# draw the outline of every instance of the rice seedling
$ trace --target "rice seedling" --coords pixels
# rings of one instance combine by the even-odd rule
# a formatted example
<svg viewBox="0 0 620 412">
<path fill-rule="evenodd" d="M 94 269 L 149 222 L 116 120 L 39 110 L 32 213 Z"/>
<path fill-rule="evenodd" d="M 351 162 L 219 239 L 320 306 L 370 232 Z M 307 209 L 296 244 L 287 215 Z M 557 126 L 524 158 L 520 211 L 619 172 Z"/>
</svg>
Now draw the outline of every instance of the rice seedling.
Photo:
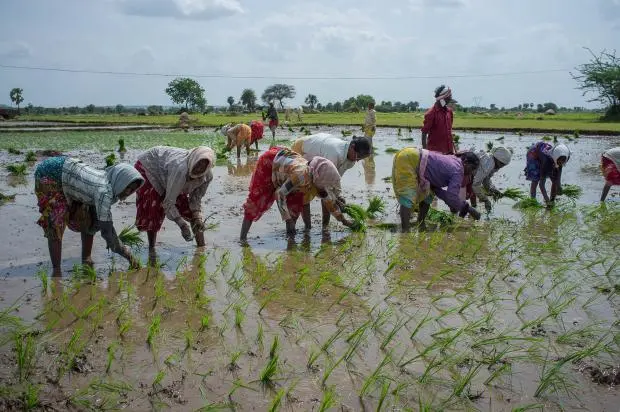
<svg viewBox="0 0 620 412">
<path fill-rule="evenodd" d="M 311 349 L 308 358 L 306 365 L 307 369 L 311 370 L 315 370 L 316 369 L 315 364 L 317 360 L 321 354 L 321 351 L 318 349 Z"/>
<path fill-rule="evenodd" d="M 39 386 L 28 383 L 25 390 L 23 394 L 23 405 L 25 411 L 29 411 L 39 407 L 40 405 L 39 394 L 39 390 L 40 390 Z"/>
<path fill-rule="evenodd" d="M 41 292 L 43 295 L 47 294 L 48 287 L 49 283 L 49 277 L 46 269 L 41 269 L 37 272 L 36 276 L 41 280 Z"/>
<path fill-rule="evenodd" d="M 366 227 L 365 221 L 367 217 L 366 210 L 361 206 L 354 204 L 348 204 L 343 208 L 343 213 L 349 215 L 355 224 L 353 228 L 354 231 L 365 231 Z"/>
<path fill-rule="evenodd" d="M 513 208 L 518 209 L 524 210 L 533 209 L 542 209 L 543 205 L 536 200 L 535 198 L 527 197 L 523 199 L 522 199 L 514 204 Z"/>
<path fill-rule="evenodd" d="M 115 353 L 116 349 L 119 345 L 119 343 L 115 341 L 108 345 L 107 350 L 107 352 L 106 373 L 109 373 L 112 365 L 112 363 L 115 359 Z"/>
<path fill-rule="evenodd" d="M 144 244 L 144 240 L 141 238 L 140 233 L 135 227 L 134 224 L 130 226 L 125 226 L 121 231 L 118 236 L 120 241 L 132 249 L 136 250 L 140 250 Z"/>
<path fill-rule="evenodd" d="M 396 153 L 400 150 L 395 148 L 389 147 L 385 149 L 385 152 L 388 153 Z"/>
<path fill-rule="evenodd" d="M 506 189 L 500 193 L 500 197 L 503 198 L 508 198 L 512 200 L 519 200 L 525 198 L 527 195 L 521 190 L 517 188 L 508 188 Z"/>
<path fill-rule="evenodd" d="M 13 201 L 14 201 L 15 197 L 15 194 L 11 195 L 6 195 L 0 192 L 0 206 L 1 206 L 8 202 Z"/>
<path fill-rule="evenodd" d="M 17 361 L 19 382 L 22 382 L 28 378 L 34 365 L 35 355 L 35 342 L 32 334 L 15 334 L 15 349 Z"/>
<path fill-rule="evenodd" d="M 112 153 L 105 157 L 105 167 L 109 167 L 113 166 L 117 163 L 116 156 L 114 153 Z"/>
<path fill-rule="evenodd" d="M 148 331 L 147 342 L 150 348 L 154 347 L 153 346 L 153 342 L 154 338 L 158 335 L 160 331 L 161 315 L 158 314 L 153 317 Z"/>
<path fill-rule="evenodd" d="M 491 141 L 490 141 L 486 143 L 486 147 L 488 151 L 491 151 L 493 149 L 494 143 Z"/>
<path fill-rule="evenodd" d="M 6 170 L 8 171 L 10 175 L 15 176 L 23 176 L 27 174 L 27 165 L 22 163 L 16 163 L 14 164 L 10 164 L 6 166 Z"/>
<path fill-rule="evenodd" d="M 453 396 L 460 397 L 464 394 L 465 391 L 469 392 L 468 387 L 470 386 L 472 379 L 476 376 L 483 364 L 479 363 L 474 367 L 470 368 L 468 372 L 464 375 L 457 376 L 453 390 Z"/>
<path fill-rule="evenodd" d="M 392 182 L 392 176 L 389 176 L 382 178 L 383 181 L 387 183 Z"/>
<path fill-rule="evenodd" d="M 263 384 L 268 385 L 273 384 L 274 379 L 277 373 L 279 368 L 278 363 L 279 359 L 277 355 L 271 357 L 267 363 L 261 371 L 259 375 L 259 379 Z"/>
<path fill-rule="evenodd" d="M 264 331 L 262 323 L 259 323 L 258 325 L 257 332 L 256 341 L 259 346 L 260 346 L 261 350 L 262 350 L 264 339 Z"/>
<path fill-rule="evenodd" d="M 324 412 L 335 406 L 336 402 L 336 394 L 334 386 L 330 386 L 323 391 L 323 396 L 319 405 L 318 412 Z"/>
<path fill-rule="evenodd" d="M 127 150 L 125 146 L 125 142 L 124 138 L 119 138 L 118 143 L 119 146 L 118 151 L 119 153 L 123 153 L 127 152 Z"/>
<path fill-rule="evenodd" d="M 564 184 L 566 185 L 562 185 L 562 196 L 565 196 L 571 199 L 577 199 L 581 196 L 582 192 L 582 190 L 580 186 L 569 184 Z"/>
<path fill-rule="evenodd" d="M 286 388 L 281 388 L 276 394 L 274 397 L 268 410 L 270 412 L 274 412 L 278 410 L 283 399 L 287 392 Z"/>
<path fill-rule="evenodd" d="M 426 219 L 430 222 L 439 224 L 441 226 L 447 226 L 451 225 L 455 223 L 455 218 L 453 214 L 443 211 L 435 209 L 431 207 L 428 212 Z"/>
<path fill-rule="evenodd" d="M 159 370 L 157 374 L 155 376 L 152 383 L 152 387 L 156 387 L 159 386 L 165 377 L 166 373 L 165 370 Z"/>
<path fill-rule="evenodd" d="M 365 211 L 367 216 L 372 219 L 375 219 L 378 214 L 384 213 L 385 209 L 385 202 L 378 196 L 373 196 L 370 200 L 368 206 Z"/>
<path fill-rule="evenodd" d="M 189 328 L 185 331 L 184 335 L 185 345 L 185 350 L 188 350 L 193 346 L 194 342 L 194 336 L 193 332 L 191 328 Z"/>
<path fill-rule="evenodd" d="M 327 367 L 325 369 L 322 378 L 321 383 L 324 387 L 327 380 L 328 380 L 331 375 L 331 374 L 340 363 L 346 358 L 347 354 L 345 353 L 344 355 L 340 357 L 337 361 L 333 362 Z"/>
<path fill-rule="evenodd" d="M 269 354 L 270 358 L 273 358 L 277 356 L 277 354 L 279 347 L 279 335 L 275 335 L 273 339 L 272 344 L 270 348 Z"/>
<path fill-rule="evenodd" d="M 381 411 L 386 399 L 389 392 L 390 386 L 391 388 L 392 381 L 388 380 L 384 380 L 381 387 L 381 392 L 378 403 L 376 411 Z"/>
<path fill-rule="evenodd" d="M 546 135 L 542 137 L 542 140 L 545 141 L 550 141 L 553 139 L 549 136 Z"/>
<path fill-rule="evenodd" d="M 391 353 L 387 353 L 377 367 L 372 373 L 372 374 L 367 377 L 359 393 L 360 398 L 364 397 L 372 385 L 379 379 L 381 375 L 380 375 L 382 370 L 387 364 L 392 363 L 392 358 Z"/>
<path fill-rule="evenodd" d="M 245 318 L 245 311 L 248 307 L 242 308 L 240 304 L 235 304 L 237 305 L 234 305 L 235 326 L 240 329 L 242 328 L 242 324 Z"/>
<path fill-rule="evenodd" d="M 33 151 L 28 151 L 25 157 L 25 162 L 36 162 L 37 160 L 37 156 L 35 152 Z"/>
<path fill-rule="evenodd" d="M 211 318 L 209 314 L 205 314 L 205 315 L 201 317 L 201 322 L 200 331 L 204 331 L 204 330 L 208 329 L 211 321 Z"/>
<path fill-rule="evenodd" d="M 403 327 L 412 319 L 410 318 L 409 318 L 405 320 L 400 320 L 395 323 L 393 328 L 392 329 L 385 337 L 380 346 L 380 347 L 383 351 L 386 347 L 393 339 L 402 327 Z"/>
<path fill-rule="evenodd" d="M 233 352 L 230 356 L 230 360 L 228 366 L 228 370 L 233 371 L 239 369 L 239 366 L 237 362 L 242 354 L 242 351 L 235 351 L 237 352 Z"/>
<path fill-rule="evenodd" d="M 13 147 L 9 147 L 7 150 L 8 154 L 21 155 L 22 153 L 23 152 Z"/>
<path fill-rule="evenodd" d="M 540 403 L 536 403 L 534 404 L 529 404 L 517 407 L 512 409 L 512 412 L 524 412 L 533 410 L 544 411 L 545 405 L 545 404 Z"/>
</svg>

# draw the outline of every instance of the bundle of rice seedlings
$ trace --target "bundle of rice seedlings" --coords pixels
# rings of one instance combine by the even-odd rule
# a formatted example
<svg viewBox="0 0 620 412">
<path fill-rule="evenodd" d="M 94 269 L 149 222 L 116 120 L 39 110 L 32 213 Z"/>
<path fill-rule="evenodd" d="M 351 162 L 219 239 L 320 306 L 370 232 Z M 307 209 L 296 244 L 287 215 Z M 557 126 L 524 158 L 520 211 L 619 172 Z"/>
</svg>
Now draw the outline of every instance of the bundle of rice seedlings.
<svg viewBox="0 0 620 412">
<path fill-rule="evenodd" d="M 114 166 L 116 163 L 116 157 L 114 153 L 112 153 L 105 157 L 106 167 Z"/>
<path fill-rule="evenodd" d="M 399 151 L 400 150 L 390 147 L 389 147 L 385 149 L 385 152 L 388 153 L 395 153 Z"/>
<path fill-rule="evenodd" d="M 11 195 L 6 195 L 0 192 L 0 206 L 6 203 L 6 202 L 13 201 L 15 198 L 15 194 Z"/>
<path fill-rule="evenodd" d="M 516 203 L 513 207 L 517 209 L 538 209 L 543 208 L 543 205 L 536 200 L 535 198 L 527 197 L 523 199 L 522 199 Z"/>
<path fill-rule="evenodd" d="M 436 223 L 442 226 L 452 225 L 454 223 L 455 219 L 454 215 L 450 213 L 443 211 L 435 209 L 431 207 L 427 214 L 426 220 L 433 223 Z"/>
<path fill-rule="evenodd" d="M 369 218 L 374 219 L 379 214 L 384 213 L 385 209 L 385 203 L 379 196 L 375 196 L 370 199 L 369 204 L 366 210 L 366 214 Z"/>
<path fill-rule="evenodd" d="M 459 141 L 460 143 L 460 139 L 461 137 L 457 134 L 452 134 L 452 136 L 454 144 L 458 145 Z"/>
<path fill-rule="evenodd" d="M 19 150 L 11 147 L 7 150 L 9 154 L 19 155 L 23 153 Z"/>
<path fill-rule="evenodd" d="M 521 189 L 515 188 L 509 188 L 500 193 L 500 197 L 505 197 L 514 200 L 518 200 L 522 199 L 526 197 L 526 195 Z"/>
<path fill-rule="evenodd" d="M 34 151 L 30 151 L 26 154 L 25 159 L 25 161 L 28 162 L 34 162 L 37 160 L 37 156 L 35 152 Z"/>
<path fill-rule="evenodd" d="M 144 240 L 141 238 L 140 233 L 135 227 L 134 224 L 130 226 L 125 226 L 121 231 L 118 236 L 120 241 L 124 244 L 133 249 L 140 249 L 144 244 Z"/>
<path fill-rule="evenodd" d="M 582 190 L 579 186 L 575 185 L 568 184 L 562 186 L 562 195 L 568 197 L 572 199 L 577 199 L 581 196 L 582 192 Z"/>
<path fill-rule="evenodd" d="M 304 129 L 304 135 L 306 135 L 306 136 L 311 134 L 311 131 L 306 129 L 305 131 Z"/>
<path fill-rule="evenodd" d="M 542 139 L 544 141 L 550 141 L 553 139 L 549 136 L 543 136 Z"/>
<path fill-rule="evenodd" d="M 348 130 L 342 130 L 341 132 L 343 137 L 344 137 L 348 136 L 352 134 L 352 131 Z"/>
<path fill-rule="evenodd" d="M 11 164 L 7 166 L 6 167 L 7 171 L 12 175 L 17 176 L 21 176 L 26 175 L 27 168 L 26 164 L 22 164 L 16 163 L 18 164 Z"/>
<path fill-rule="evenodd" d="M 343 209 L 343 213 L 348 214 L 355 224 L 352 230 L 357 231 L 366 231 L 366 224 L 365 222 L 368 217 L 366 211 L 362 206 L 355 204 L 347 204 Z"/>
<path fill-rule="evenodd" d="M 383 181 L 386 182 L 392 182 L 392 176 L 390 176 L 382 178 Z"/>
<path fill-rule="evenodd" d="M 123 138 L 119 138 L 118 142 L 119 146 L 118 152 L 121 153 L 125 153 L 127 151 L 125 147 L 125 143 Z"/>
<path fill-rule="evenodd" d="M 490 141 L 486 143 L 486 146 L 488 151 L 492 150 L 494 145 L 493 142 Z"/>
</svg>

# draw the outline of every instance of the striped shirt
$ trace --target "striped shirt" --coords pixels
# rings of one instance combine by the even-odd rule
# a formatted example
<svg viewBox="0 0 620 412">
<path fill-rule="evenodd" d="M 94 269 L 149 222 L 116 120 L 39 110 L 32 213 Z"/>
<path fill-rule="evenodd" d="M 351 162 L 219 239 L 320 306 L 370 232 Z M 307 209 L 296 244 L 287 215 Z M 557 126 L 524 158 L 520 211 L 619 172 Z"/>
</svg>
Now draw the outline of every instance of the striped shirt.
<svg viewBox="0 0 620 412">
<path fill-rule="evenodd" d="M 62 173 L 62 185 L 63 191 L 69 201 L 75 200 L 95 207 L 97 219 L 101 222 L 112 222 L 111 205 L 115 203 L 112 187 L 107 177 L 106 171 L 98 170 L 83 163 L 79 159 L 67 158 L 64 163 Z"/>
</svg>

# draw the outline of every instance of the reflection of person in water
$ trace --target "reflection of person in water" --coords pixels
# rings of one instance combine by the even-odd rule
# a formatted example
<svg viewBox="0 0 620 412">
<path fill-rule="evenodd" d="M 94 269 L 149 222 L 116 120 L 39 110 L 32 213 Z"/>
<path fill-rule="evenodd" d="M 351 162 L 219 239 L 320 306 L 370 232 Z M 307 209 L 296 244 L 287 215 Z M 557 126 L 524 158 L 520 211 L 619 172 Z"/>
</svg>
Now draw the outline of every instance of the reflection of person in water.
<svg viewBox="0 0 620 412">
<path fill-rule="evenodd" d="M 370 185 L 374 185 L 375 181 L 376 174 L 376 170 L 374 156 L 372 153 L 371 155 L 362 161 L 364 173 L 366 184 Z"/>
<path fill-rule="evenodd" d="M 256 158 L 248 158 L 245 164 L 241 163 L 241 159 L 237 159 L 235 163 L 228 161 L 227 166 L 229 176 L 247 176 L 251 175 L 256 165 Z"/>
</svg>

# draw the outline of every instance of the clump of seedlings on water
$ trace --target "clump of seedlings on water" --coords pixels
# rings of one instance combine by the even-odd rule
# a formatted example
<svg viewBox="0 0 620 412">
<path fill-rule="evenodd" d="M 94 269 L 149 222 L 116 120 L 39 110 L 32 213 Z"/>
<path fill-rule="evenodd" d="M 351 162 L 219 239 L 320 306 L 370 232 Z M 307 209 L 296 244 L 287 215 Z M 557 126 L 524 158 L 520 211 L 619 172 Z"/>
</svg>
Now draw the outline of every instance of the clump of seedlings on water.
<svg viewBox="0 0 620 412">
<path fill-rule="evenodd" d="M 15 164 L 10 164 L 6 166 L 6 170 L 8 171 L 10 175 L 15 176 L 25 176 L 27 173 L 27 165 L 23 163 L 17 163 Z"/>
</svg>

